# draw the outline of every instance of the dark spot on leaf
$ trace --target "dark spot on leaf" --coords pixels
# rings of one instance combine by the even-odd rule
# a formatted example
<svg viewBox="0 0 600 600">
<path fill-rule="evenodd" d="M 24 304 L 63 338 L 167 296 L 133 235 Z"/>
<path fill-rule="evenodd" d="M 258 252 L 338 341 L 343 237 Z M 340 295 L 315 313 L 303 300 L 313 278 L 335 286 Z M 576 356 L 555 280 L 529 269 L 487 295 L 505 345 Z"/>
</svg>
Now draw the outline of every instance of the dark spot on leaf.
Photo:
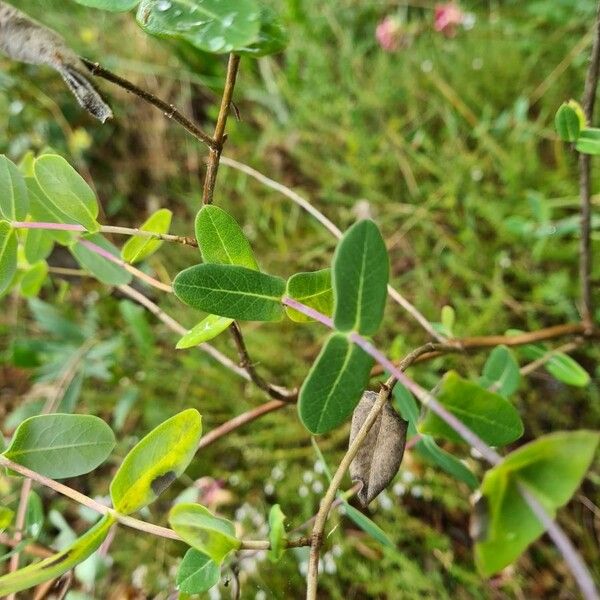
<svg viewBox="0 0 600 600">
<path fill-rule="evenodd" d="M 165 489 L 171 485 L 176 478 L 176 474 L 172 471 L 169 471 L 164 474 L 157 477 L 152 481 L 151 486 L 152 490 L 157 496 L 161 494 Z"/>
</svg>

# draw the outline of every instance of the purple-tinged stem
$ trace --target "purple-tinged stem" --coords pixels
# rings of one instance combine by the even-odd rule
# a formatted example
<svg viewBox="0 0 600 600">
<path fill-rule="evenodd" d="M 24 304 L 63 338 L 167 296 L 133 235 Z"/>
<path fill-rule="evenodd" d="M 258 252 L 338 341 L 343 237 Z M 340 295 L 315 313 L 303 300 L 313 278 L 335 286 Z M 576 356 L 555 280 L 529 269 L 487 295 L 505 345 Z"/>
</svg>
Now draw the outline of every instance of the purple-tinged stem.
<svg viewBox="0 0 600 600">
<path fill-rule="evenodd" d="M 45 222 L 12 222 L 11 224 L 13 228 L 20 229 L 34 229 L 55 230 L 68 231 L 87 232 L 86 228 L 81 225 L 75 224 L 69 224 Z"/>
</svg>

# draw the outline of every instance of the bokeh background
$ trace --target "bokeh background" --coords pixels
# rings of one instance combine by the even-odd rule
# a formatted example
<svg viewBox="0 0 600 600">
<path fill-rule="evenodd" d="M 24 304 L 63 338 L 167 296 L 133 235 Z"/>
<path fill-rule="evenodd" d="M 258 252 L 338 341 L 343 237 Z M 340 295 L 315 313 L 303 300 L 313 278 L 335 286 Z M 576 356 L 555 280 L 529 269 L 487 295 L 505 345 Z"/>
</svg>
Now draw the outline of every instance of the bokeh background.
<svg viewBox="0 0 600 600">
<path fill-rule="evenodd" d="M 382 227 L 391 259 L 393 284 L 434 323 L 446 304 L 456 312 L 455 336 L 501 333 L 510 328 L 531 329 L 577 320 L 578 191 L 576 158 L 554 133 L 553 116 L 561 101 L 581 96 L 595 6 L 593 0 L 461 1 L 462 23 L 436 30 L 434 1 L 287 0 L 272 3 L 287 25 L 291 41 L 283 55 L 243 61 L 234 99 L 241 119 L 230 119 L 226 154 L 297 190 L 343 229 L 360 216 L 371 215 Z M 260 391 L 234 377 L 199 350 L 175 351 L 176 336 L 155 319 L 92 279 L 54 275 L 34 302 L 6 296 L 0 316 L 0 423 L 5 436 L 48 392 L 65 362 L 85 342 L 95 349 L 81 364 L 81 391 L 74 390 L 77 411 L 100 415 L 117 430 L 119 442 L 111 462 L 70 484 L 92 496 L 106 497 L 110 477 L 128 449 L 153 426 L 188 406 L 202 411 L 206 431 L 266 400 Z M 468 528 L 469 488 L 409 452 L 395 481 L 366 512 L 398 546 L 396 551 L 385 549 L 337 512 L 329 522 L 320 591 L 323 599 L 504 598 L 575 598 L 574 585 L 551 544 L 542 537 L 514 567 L 491 581 L 481 580 L 474 568 Z M 16 161 L 27 152 L 51 147 L 66 157 L 97 189 L 107 223 L 135 227 L 160 206 L 174 211 L 173 232 L 189 236 L 199 203 L 206 150 L 157 110 L 105 82 L 99 82 L 117 117 L 102 127 L 81 111 L 54 71 L 0 61 L 0 150 Z M 170 505 L 179 496 L 198 498 L 239 523 L 246 538 L 265 537 L 268 508 L 278 501 L 294 528 L 314 514 L 328 481 L 310 440 L 291 407 L 257 421 L 201 452 L 188 471 L 144 516 L 163 524 Z M 129 15 L 112 15 L 58 0 L 13 2 L 59 32 L 81 53 L 174 103 L 208 129 L 217 112 L 226 60 L 145 36 Z M 239 218 L 265 270 L 283 275 L 328 266 L 336 240 L 289 200 L 231 168 L 222 166 L 214 201 Z M 68 599 L 169 598 L 184 546 L 120 528 L 107 556 L 80 567 Z M 569 387 L 537 370 L 522 384 L 516 399 L 526 427 L 524 441 L 554 430 L 600 426 L 598 347 L 572 353 L 593 377 L 584 390 Z M 326 333 L 319 325 L 244 324 L 249 351 L 260 372 L 272 382 L 292 387 L 300 384 Z M 303 598 L 307 551 L 293 550 L 276 566 L 259 553 L 236 560 L 210 598 L 231 598 L 240 581 L 242 599 Z M 600 471 L 596 463 L 579 493 L 559 517 L 596 575 L 600 576 L 598 487 Z M 93 516 L 46 490 L 39 490 L 47 517 L 39 542 L 49 545 L 87 528 Z M 427 339 L 402 308 L 390 302 L 377 343 L 396 359 Z M 471 378 L 479 374 L 486 355 L 444 357 L 410 371 L 422 385 L 433 387 L 450 367 Z M 165 245 L 146 267 L 165 279 L 200 260 L 196 249 Z M 170 297 L 143 291 L 188 327 L 203 317 Z M 334 466 L 345 450 L 346 427 L 317 440 L 327 462 Z M 0 477 L 0 494 L 8 506 L 19 498 L 16 482 Z M 56 251 L 49 262 L 59 268 L 74 267 L 68 254 Z M 214 344 L 230 356 L 236 356 L 229 336 L 223 334 Z M 593 254 L 600 250 L 600 220 L 593 220 Z M 482 474 L 463 447 L 445 445 Z M 593 277 L 597 300 L 600 263 L 596 261 Z M 375 32 L 387 17 L 387 36 Z"/>
</svg>

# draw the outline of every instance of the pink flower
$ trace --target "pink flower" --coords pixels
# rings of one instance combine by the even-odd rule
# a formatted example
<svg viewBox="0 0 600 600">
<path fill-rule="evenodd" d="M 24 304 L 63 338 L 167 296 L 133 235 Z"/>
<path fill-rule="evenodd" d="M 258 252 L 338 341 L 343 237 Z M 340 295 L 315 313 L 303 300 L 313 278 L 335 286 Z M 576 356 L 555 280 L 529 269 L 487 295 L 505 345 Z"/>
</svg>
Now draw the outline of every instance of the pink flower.
<svg viewBox="0 0 600 600">
<path fill-rule="evenodd" d="M 453 37 L 456 33 L 457 26 L 462 24 L 465 19 L 465 15 L 458 5 L 453 2 L 448 2 L 448 3 L 436 5 L 434 17 L 434 29 L 448 37 Z"/>
<path fill-rule="evenodd" d="M 402 22 L 396 17 L 388 16 L 377 25 L 375 36 L 381 48 L 388 52 L 394 52 L 400 49 L 403 44 L 403 31 Z"/>
</svg>

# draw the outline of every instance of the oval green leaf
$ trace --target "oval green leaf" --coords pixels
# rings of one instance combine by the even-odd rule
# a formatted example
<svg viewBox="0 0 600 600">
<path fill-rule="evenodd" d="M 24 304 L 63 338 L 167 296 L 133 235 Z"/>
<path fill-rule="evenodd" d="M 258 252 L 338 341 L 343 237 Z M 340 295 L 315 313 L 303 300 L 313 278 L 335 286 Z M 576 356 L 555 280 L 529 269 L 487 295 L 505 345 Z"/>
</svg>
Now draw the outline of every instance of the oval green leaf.
<svg viewBox="0 0 600 600">
<path fill-rule="evenodd" d="M 532 344 L 521 347 L 521 352 L 527 359 L 533 361 L 545 358 L 544 367 L 550 374 L 558 380 L 566 384 L 576 387 L 586 387 L 590 382 L 590 376 L 587 371 L 568 355 L 562 352 L 555 352 L 540 344 Z"/>
<path fill-rule="evenodd" d="M 456 372 L 450 371 L 444 376 L 437 397 L 439 402 L 473 431 L 486 443 L 493 446 L 502 446 L 513 442 L 523 434 L 523 425 L 517 410 L 504 398 L 498 394 L 489 391 L 474 383 L 461 378 Z M 457 442 L 463 442 L 462 437 L 433 412 L 429 411 L 419 428 L 422 433 L 429 434 L 435 437 L 441 437 Z"/>
<path fill-rule="evenodd" d="M 285 516 L 280 507 L 279 504 L 275 504 L 270 510 L 268 519 L 269 525 L 269 534 L 270 548 L 268 553 L 269 559 L 273 562 L 278 562 L 282 557 L 285 550 L 287 539 L 287 535 L 285 529 Z"/>
<path fill-rule="evenodd" d="M 299 273 L 294 275 L 287 280 L 286 295 L 310 307 L 327 316 L 331 315 L 333 311 L 333 292 L 331 278 L 331 269 L 318 270 L 320 271 Z M 303 323 L 312 321 L 311 318 L 291 308 L 286 306 L 286 312 L 289 318 L 294 321 Z"/>
<path fill-rule="evenodd" d="M 34 163 L 34 176 L 48 203 L 60 213 L 63 213 L 84 227 L 90 232 L 96 232 L 100 227 L 96 220 L 98 213 L 98 205 L 94 192 L 85 181 L 69 163 L 61 156 L 50 154 L 46 154 L 37 158 Z"/>
<path fill-rule="evenodd" d="M 27 262 L 32 265 L 47 258 L 53 250 L 54 244 L 54 237 L 50 232 L 42 229 L 27 229 L 24 245 L 24 251 Z"/>
<path fill-rule="evenodd" d="M 48 273 L 48 264 L 44 261 L 40 261 L 29 268 L 23 275 L 20 281 L 20 290 L 23 297 L 29 298 L 37 296 L 39 293 Z"/>
<path fill-rule="evenodd" d="M 239 50 L 239 54 L 251 56 L 255 58 L 277 53 L 283 51 L 289 42 L 287 31 L 274 11 L 268 7 L 262 7 L 260 15 L 260 30 L 256 39 L 249 45 Z"/>
<path fill-rule="evenodd" d="M 78 239 L 69 249 L 81 267 L 92 275 L 101 282 L 107 285 L 124 285 L 130 283 L 132 279 L 132 275 L 122 266 L 105 258 L 84 245 Z M 86 240 L 98 246 L 120 260 L 118 249 L 100 234 L 84 235 L 81 240 Z"/>
<path fill-rule="evenodd" d="M 214 205 L 206 205 L 198 212 L 195 223 L 195 231 L 201 254 L 204 262 L 208 263 L 238 265 L 253 270 L 260 270 L 250 244 L 236 220 L 227 212 Z"/>
<path fill-rule="evenodd" d="M 300 390 L 298 408 L 300 419 L 308 430 L 314 434 L 326 433 L 343 423 L 351 414 L 358 403 L 367 384 L 374 360 L 359 347 L 350 342 L 344 334 L 334 333 L 328 339 L 312 367 Z"/>
<path fill-rule="evenodd" d="M 12 573 L 0 577 L 0 597 L 5 597 L 9 595 L 35 586 L 42 583 L 59 577 L 66 572 L 70 570 L 93 554 L 106 538 L 115 520 L 111 515 L 106 515 L 89 531 L 64 550 L 36 563 L 27 566 Z"/>
<path fill-rule="evenodd" d="M 581 129 L 585 127 L 585 117 L 581 106 L 573 100 L 562 104 L 556 113 L 555 118 L 555 128 L 560 138 L 564 141 L 569 142 L 573 142 L 577 141 Z"/>
<path fill-rule="evenodd" d="M 382 322 L 387 294 L 387 286 L 389 274 L 389 260 L 384 241 L 378 228 L 372 220 L 363 220 L 353 225 L 343 236 L 336 249 L 333 260 L 334 322 L 336 329 L 346 332 L 353 330 L 363 335 L 374 335 Z"/>
<path fill-rule="evenodd" d="M 16 430 L 12 440 L 4 455 L 12 461 L 50 478 L 57 479 L 75 477 L 92 471 L 107 459 L 115 445 L 115 437 L 109 426 L 101 419 L 92 415 L 51 414 L 34 416 L 22 422 Z"/>
<path fill-rule="evenodd" d="M 575 146 L 577 151 L 581 153 L 593 155 L 600 155 L 600 129 L 594 128 L 588 128 L 582 130 L 580 133 Z"/>
<path fill-rule="evenodd" d="M 18 244 L 15 232 L 7 221 L 0 221 L 0 295 L 6 291 L 12 283 L 17 267 L 17 250 Z"/>
<path fill-rule="evenodd" d="M 24 179 L 17 166 L 4 155 L 0 155 L 0 216 L 10 221 L 20 221 L 24 220 L 28 212 L 29 203 L 27 189 Z"/>
<path fill-rule="evenodd" d="M 184 335 L 178 342 L 176 346 L 177 349 L 183 349 L 193 347 L 206 342 L 218 336 L 224 331 L 233 323 L 233 319 L 216 315 L 209 315 L 201 321 Z"/>
<path fill-rule="evenodd" d="M 497 346 L 490 354 L 485 364 L 480 382 L 482 386 L 488 388 L 490 391 L 495 392 L 506 398 L 516 392 L 520 383 L 521 377 L 518 364 L 512 351 L 507 346 Z"/>
<path fill-rule="evenodd" d="M 172 37 L 184 39 L 200 50 L 211 53 L 228 53 L 244 47 L 256 39 L 260 30 L 260 12 L 255 2 L 250 0 L 142 0 L 137 13 L 137 22 L 147 33 L 161 37 Z"/>
<path fill-rule="evenodd" d="M 113 479 L 110 488 L 111 499 L 116 510 L 123 514 L 130 514 L 153 502 L 170 484 L 184 472 L 195 454 L 202 431 L 202 418 L 196 409 L 188 409 L 172 417 L 158 426 L 147 435 L 128 453 Z"/>
<path fill-rule="evenodd" d="M 241 543 L 236 537 L 234 524 L 225 519 L 215 516 L 204 506 L 197 504 L 180 503 L 174 506 L 169 513 L 169 523 L 173 529 L 188 544 L 206 555 L 219 566 L 228 554 L 240 547 Z"/>
<path fill-rule="evenodd" d="M 176 581 L 177 587 L 180 592 L 187 594 L 200 594 L 207 591 L 218 583 L 220 576 L 220 568 L 211 558 L 195 549 L 191 547 L 186 553 L 177 572 Z"/>
<path fill-rule="evenodd" d="M 48 201 L 36 180 L 32 178 L 26 178 L 26 183 L 29 195 L 30 207 L 29 211 L 31 219 L 38 222 L 78 224 L 75 220 L 71 218 L 58 209 Z M 37 231 L 42 231 L 45 235 L 50 237 L 60 244 L 68 245 L 75 236 L 74 232 L 55 230 L 34 230 Z M 28 235 L 33 231 L 29 230 Z"/>
<path fill-rule="evenodd" d="M 161 246 L 163 241 L 159 239 L 155 239 L 141 236 L 132 236 L 125 244 L 122 249 L 121 254 L 122 258 L 127 262 L 132 263 L 139 262 L 147 258 L 157 251 Z M 168 233 L 171 224 L 172 216 L 172 212 L 167 209 L 160 209 L 154 213 L 140 226 L 139 230 L 162 234 Z"/>
<path fill-rule="evenodd" d="M 572 432 L 558 432 L 544 436 L 522 447 L 508 455 L 499 465 L 486 472 L 481 488 L 486 524 L 475 547 L 476 564 L 485 577 L 496 573 L 511 563 L 536 539 L 543 533 L 544 528 L 521 495 L 519 485 L 523 486 L 533 495 L 553 518 L 557 509 L 567 503 L 579 487 L 593 459 L 600 437 L 598 432 L 581 430 Z"/>
<path fill-rule="evenodd" d="M 173 283 L 173 291 L 181 301 L 199 310 L 229 318 L 252 321 L 279 321 L 283 315 L 281 300 L 285 292 L 285 280 L 243 267 L 232 265 L 203 264 L 191 267 L 179 273 Z"/>
</svg>

